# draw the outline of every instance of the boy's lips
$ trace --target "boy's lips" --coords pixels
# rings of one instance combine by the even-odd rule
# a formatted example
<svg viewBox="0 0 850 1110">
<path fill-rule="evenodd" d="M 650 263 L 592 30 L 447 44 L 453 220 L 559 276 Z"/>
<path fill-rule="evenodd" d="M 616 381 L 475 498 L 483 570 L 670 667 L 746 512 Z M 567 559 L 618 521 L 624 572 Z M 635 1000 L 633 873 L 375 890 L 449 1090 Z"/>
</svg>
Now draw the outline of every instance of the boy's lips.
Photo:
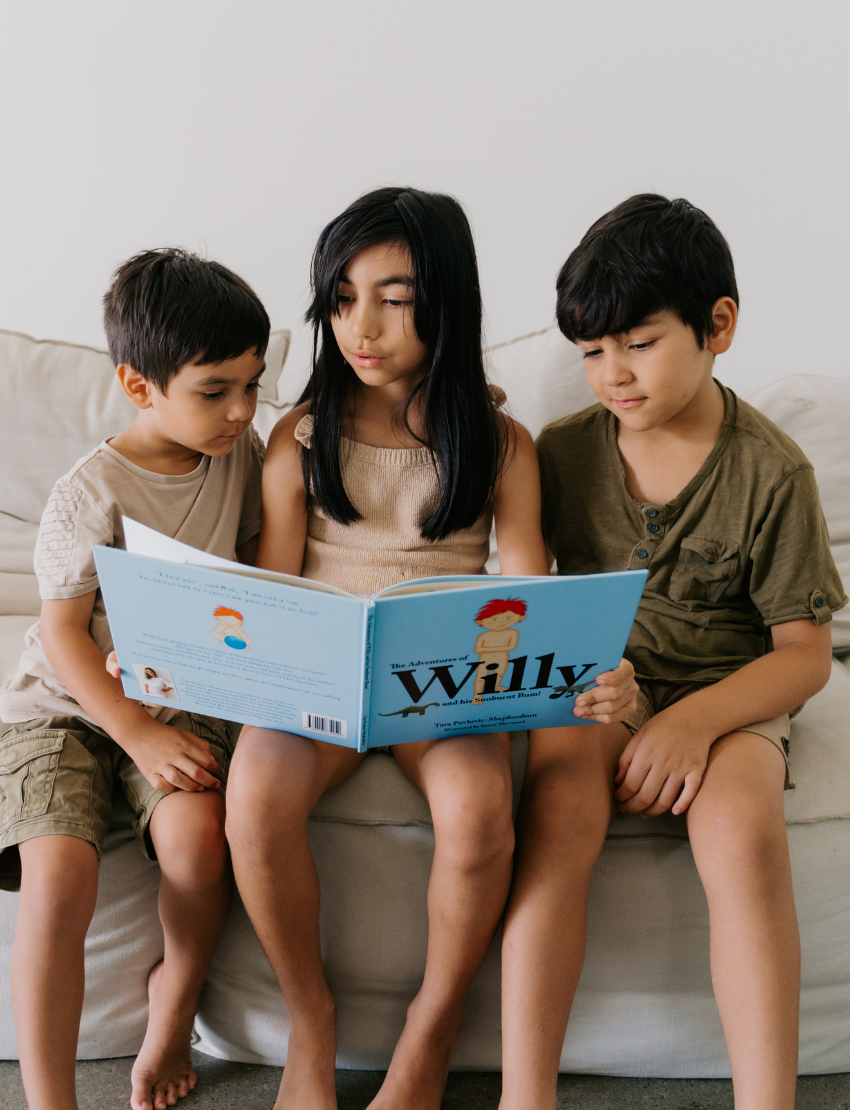
<svg viewBox="0 0 850 1110">
<path fill-rule="evenodd" d="M 630 409 L 642 403 L 647 398 L 641 397 L 637 398 L 627 398 L 623 399 L 613 398 L 614 402 L 620 409 Z"/>
</svg>

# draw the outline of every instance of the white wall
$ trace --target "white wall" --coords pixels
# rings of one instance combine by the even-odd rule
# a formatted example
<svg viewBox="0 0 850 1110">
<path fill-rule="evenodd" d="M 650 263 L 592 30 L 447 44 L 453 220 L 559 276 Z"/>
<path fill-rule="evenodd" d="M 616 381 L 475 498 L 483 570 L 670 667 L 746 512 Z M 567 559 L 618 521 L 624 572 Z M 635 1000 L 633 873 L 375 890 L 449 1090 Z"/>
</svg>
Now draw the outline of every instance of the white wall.
<svg viewBox="0 0 850 1110">
<path fill-rule="evenodd" d="M 41 336 L 101 344 L 100 300 L 114 266 L 138 249 L 173 243 L 204 250 L 244 275 L 264 298 L 275 326 L 296 326 L 304 308 L 310 252 L 319 229 L 357 194 L 380 183 L 405 183 L 454 193 L 467 205 L 477 238 L 492 342 L 542 327 L 552 320 L 556 270 L 591 221 L 632 192 L 651 190 L 686 197 L 712 214 L 733 246 L 742 298 L 740 337 L 719 368 L 721 377 L 745 394 L 768 380 L 801 370 L 850 377 L 844 322 L 848 300 L 846 2 L 634 0 L 408 1 L 221 2 L 217 0 L 5 2 L 0 15 L 0 326 Z"/>
</svg>

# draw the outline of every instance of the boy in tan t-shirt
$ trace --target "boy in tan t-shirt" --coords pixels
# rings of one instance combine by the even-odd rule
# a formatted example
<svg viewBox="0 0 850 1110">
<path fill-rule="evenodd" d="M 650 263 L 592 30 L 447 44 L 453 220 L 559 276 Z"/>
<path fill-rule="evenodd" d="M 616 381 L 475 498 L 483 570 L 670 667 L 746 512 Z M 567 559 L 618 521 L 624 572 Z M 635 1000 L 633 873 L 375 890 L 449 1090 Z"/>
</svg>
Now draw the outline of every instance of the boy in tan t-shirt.
<svg viewBox="0 0 850 1110">
<path fill-rule="evenodd" d="M 4 783 L 0 806 L 0 886 L 21 891 L 12 967 L 12 994 L 22 1074 L 28 1102 L 42 1110 L 75 1108 L 75 1059 L 84 984 L 84 941 L 96 900 L 98 860 L 112 813 L 113 789 L 120 785 L 136 815 L 135 830 L 140 849 L 161 865 L 159 908 L 164 934 L 165 960 L 151 973 L 149 1025 L 133 1070 L 131 1106 L 136 1110 L 162 1110 L 194 1087 L 189 1042 L 199 993 L 223 928 L 231 893 L 222 790 L 233 748 L 224 723 L 181 711 L 178 693 L 165 680 L 150 692 L 167 704 L 147 707 L 123 695 L 122 685 L 103 666 L 112 644 L 91 545 L 124 546 L 122 515 L 133 518 L 183 542 L 226 558 L 252 559 L 260 527 L 262 445 L 251 426 L 269 333 L 269 319 L 254 292 L 230 270 L 180 250 L 143 252 L 120 267 L 105 298 L 105 328 L 123 390 L 139 411 L 133 425 L 95 448 L 55 484 L 42 518 L 34 561 L 43 603 L 41 619 L 29 630 L 18 673 L 0 692 L 0 768 Z M 144 663 L 157 679 L 155 658 Z"/>
<path fill-rule="evenodd" d="M 730 249 L 711 219 L 685 201 L 644 194 L 630 198 L 594 224 L 565 264 L 558 279 L 558 326 L 584 353 L 588 380 L 600 403 L 545 428 L 538 442 L 543 494 L 543 531 L 561 574 L 648 569 L 648 579 L 626 651 L 640 686 L 637 714 L 625 723 L 532 732 L 519 819 L 513 888 L 505 919 L 503 954 L 503 1110 L 555 1110 L 557 1072 L 567 1021 L 584 957 L 588 885 L 614 808 L 647 816 L 683 812 L 710 910 L 712 977 L 730 1057 L 737 1110 L 793 1110 L 796 1084 L 800 954 L 783 809 L 783 787 L 788 786 L 789 718 L 827 682 L 831 663 L 830 616 L 848 601 L 833 562 L 811 465 L 793 441 L 712 377 L 714 357 L 730 348 L 737 321 L 738 295 Z"/>
</svg>

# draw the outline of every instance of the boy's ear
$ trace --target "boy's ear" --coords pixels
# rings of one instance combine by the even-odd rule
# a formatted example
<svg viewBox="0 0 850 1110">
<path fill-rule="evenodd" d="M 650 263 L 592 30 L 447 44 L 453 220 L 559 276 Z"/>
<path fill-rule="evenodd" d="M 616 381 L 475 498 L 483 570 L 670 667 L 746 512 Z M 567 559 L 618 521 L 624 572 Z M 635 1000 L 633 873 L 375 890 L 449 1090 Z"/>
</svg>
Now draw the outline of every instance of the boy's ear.
<svg viewBox="0 0 850 1110">
<path fill-rule="evenodd" d="M 725 296 L 718 299 L 712 307 L 712 313 L 713 335 L 708 339 L 707 348 L 713 355 L 725 353 L 731 345 L 737 325 L 738 309 L 734 300 L 730 297 Z"/>
<path fill-rule="evenodd" d="M 151 407 L 151 393 L 156 387 L 145 379 L 140 373 L 128 365 L 122 363 L 117 366 L 116 371 L 124 393 L 134 406 L 140 409 L 146 409 Z"/>
</svg>

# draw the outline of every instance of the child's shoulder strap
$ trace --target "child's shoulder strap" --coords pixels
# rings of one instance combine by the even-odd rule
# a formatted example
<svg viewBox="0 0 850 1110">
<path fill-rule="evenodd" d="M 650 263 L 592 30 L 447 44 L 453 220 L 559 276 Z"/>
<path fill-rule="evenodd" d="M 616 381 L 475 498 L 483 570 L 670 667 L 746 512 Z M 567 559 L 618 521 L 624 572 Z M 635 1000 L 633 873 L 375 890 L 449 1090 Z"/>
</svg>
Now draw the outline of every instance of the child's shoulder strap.
<svg viewBox="0 0 850 1110">
<path fill-rule="evenodd" d="M 496 408 L 500 408 L 507 402 L 507 396 L 504 390 L 500 387 L 493 384 L 489 384 L 488 387 L 491 401 Z"/>
<path fill-rule="evenodd" d="M 305 447 L 309 449 L 311 447 L 314 421 L 312 414 L 307 414 L 300 419 L 294 430 L 294 437 Z"/>
</svg>

